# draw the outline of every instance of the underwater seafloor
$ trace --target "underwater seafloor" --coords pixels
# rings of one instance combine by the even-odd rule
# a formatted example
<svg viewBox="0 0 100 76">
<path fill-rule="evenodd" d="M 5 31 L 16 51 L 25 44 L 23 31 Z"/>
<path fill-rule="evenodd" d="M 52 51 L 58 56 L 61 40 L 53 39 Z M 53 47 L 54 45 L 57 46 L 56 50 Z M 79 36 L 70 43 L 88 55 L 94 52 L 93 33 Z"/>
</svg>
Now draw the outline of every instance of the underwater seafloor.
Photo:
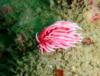
<svg viewBox="0 0 100 76">
<path fill-rule="evenodd" d="M 99 42 L 100 34 L 100 29 L 96 28 L 93 26 L 94 27 L 89 27 L 89 29 L 88 30 L 83 32 L 84 36 L 88 36 L 92 38 L 94 42 L 94 44 L 90 45 L 86 45 L 80 44 L 78 45 L 74 48 L 72 48 L 68 50 L 63 50 L 63 52 L 58 52 L 54 54 L 50 55 L 45 55 L 41 56 L 41 63 L 38 64 L 38 70 L 41 76 L 53 76 L 54 72 L 54 68 L 57 69 L 55 68 L 62 69 L 64 72 L 64 76 L 99 76 L 100 74 L 100 40 Z M 90 30 L 92 31 L 89 31 Z"/>
<path fill-rule="evenodd" d="M 0 14 L 0 16 L 2 16 L 0 19 L 0 31 L 3 27 L 3 30 L 6 29 L 6 28 L 11 30 L 10 32 L 10 36 L 7 32 L 7 37 L 4 33 L 3 31 L 3 35 L 1 30 L 0 33 L 0 49 L 3 49 L 2 51 L 0 50 L 0 76 L 55 76 L 55 72 L 57 69 L 61 69 L 64 73 L 64 76 L 100 76 L 100 20 L 97 21 L 93 23 L 90 21 L 89 20 L 91 17 L 91 8 L 89 11 L 88 6 L 86 6 L 80 7 L 80 3 L 79 5 L 77 2 L 74 6 L 75 2 L 70 8 L 65 6 L 68 4 L 67 3 L 65 0 L 51 0 L 53 1 L 47 0 L 49 1 L 43 0 L 24 0 L 1 0 L 0 3 L 0 7 L 5 9 L 0 9 L 0 12 L 4 11 L 3 16 L 1 12 Z M 81 28 L 82 28 L 81 32 L 83 37 L 83 41 L 74 47 L 64 50 L 63 49 L 59 49 L 55 52 L 49 53 L 40 54 L 36 56 L 35 55 L 33 51 L 37 51 L 38 53 L 38 50 L 35 50 L 32 48 L 34 44 L 32 46 L 32 43 L 36 43 L 30 39 L 32 34 L 32 37 L 34 33 L 30 34 L 29 35 L 30 31 L 26 31 L 29 29 L 29 30 L 34 28 L 34 24 L 36 28 L 35 32 L 36 31 L 42 27 L 47 26 L 58 20 L 67 20 L 72 21 L 78 23 Z M 26 42 L 25 43 L 24 38 L 17 38 L 19 39 L 19 43 L 18 43 L 14 46 L 10 45 L 14 43 L 10 41 L 13 41 L 12 33 L 11 32 L 15 33 L 13 36 L 16 34 L 17 36 L 14 37 L 16 43 L 16 37 L 23 33 L 24 33 Z M 5 51 L 4 50 L 6 47 L 8 52 L 10 52 L 6 54 L 7 56 L 3 56 L 2 52 L 7 52 Z M 61 4 L 56 2 L 57 1 L 63 1 Z M 99 6 L 100 1 L 98 0 L 97 0 Z M 20 52 L 20 54 L 15 52 L 15 51 Z M 79 6 L 79 7 L 77 7 L 77 3 Z M 2 18 L 4 19 L 5 18 L 2 22 Z M 100 11 L 100 7 L 99 7 L 99 11 Z M 69 7 L 71 4 L 68 5 Z M 7 15 L 4 14 L 8 13 L 7 14 Z M 14 16 L 11 15 L 13 14 Z M 9 44 L 9 47 L 6 46 L 8 46 Z M 11 51 L 8 50 L 10 49 Z"/>
</svg>

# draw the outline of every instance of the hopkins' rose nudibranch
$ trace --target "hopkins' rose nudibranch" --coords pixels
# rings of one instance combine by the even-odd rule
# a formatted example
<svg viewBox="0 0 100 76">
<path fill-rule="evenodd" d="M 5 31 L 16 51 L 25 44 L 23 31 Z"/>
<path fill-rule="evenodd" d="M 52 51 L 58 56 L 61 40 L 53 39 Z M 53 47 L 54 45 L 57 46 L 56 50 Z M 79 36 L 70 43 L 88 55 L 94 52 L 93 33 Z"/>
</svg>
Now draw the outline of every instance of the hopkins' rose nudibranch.
<svg viewBox="0 0 100 76">
<path fill-rule="evenodd" d="M 66 21 L 58 21 L 56 22 L 50 26 L 49 26 L 45 28 L 40 32 L 38 36 L 36 36 L 37 41 L 39 45 L 40 51 L 41 53 L 55 51 L 55 49 L 60 49 L 58 48 L 66 49 L 70 47 L 73 47 L 74 45 L 82 40 L 81 34 L 78 32 L 76 31 L 79 29 L 81 29 L 77 24 L 72 22 Z"/>
</svg>

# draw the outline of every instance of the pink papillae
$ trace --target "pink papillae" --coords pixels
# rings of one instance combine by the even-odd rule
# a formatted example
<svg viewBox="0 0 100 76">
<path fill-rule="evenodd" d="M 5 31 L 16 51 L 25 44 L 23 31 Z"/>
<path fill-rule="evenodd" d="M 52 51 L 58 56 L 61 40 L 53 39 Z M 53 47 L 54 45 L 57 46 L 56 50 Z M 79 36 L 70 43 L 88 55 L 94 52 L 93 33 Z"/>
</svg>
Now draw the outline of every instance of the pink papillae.
<svg viewBox="0 0 100 76">
<path fill-rule="evenodd" d="M 36 38 L 38 42 L 41 53 L 55 51 L 55 49 L 60 49 L 58 48 L 66 49 L 70 47 L 72 47 L 77 43 L 81 41 L 81 37 L 80 33 L 77 32 L 78 29 L 82 29 L 75 23 L 74 23 L 67 21 L 58 21 L 56 22 L 50 26 L 49 26 L 45 28 L 40 32 L 38 36 L 36 36 Z"/>
</svg>

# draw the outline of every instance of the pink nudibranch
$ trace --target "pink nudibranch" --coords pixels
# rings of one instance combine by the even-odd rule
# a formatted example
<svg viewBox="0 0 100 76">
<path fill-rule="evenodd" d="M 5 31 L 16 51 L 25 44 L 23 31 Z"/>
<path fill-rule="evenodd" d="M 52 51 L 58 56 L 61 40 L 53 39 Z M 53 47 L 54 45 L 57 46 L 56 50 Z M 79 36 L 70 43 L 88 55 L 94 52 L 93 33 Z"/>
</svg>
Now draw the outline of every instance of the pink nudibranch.
<svg viewBox="0 0 100 76">
<path fill-rule="evenodd" d="M 79 29 L 81 29 L 77 24 L 72 22 L 66 21 L 58 21 L 56 22 L 50 26 L 49 26 L 45 28 L 40 32 L 38 36 L 36 36 L 36 37 L 39 47 L 41 53 L 55 51 L 55 49 L 60 49 L 58 48 L 66 49 L 70 47 L 73 47 L 74 45 L 82 40 L 81 34 L 78 32 L 76 31 Z"/>
</svg>

